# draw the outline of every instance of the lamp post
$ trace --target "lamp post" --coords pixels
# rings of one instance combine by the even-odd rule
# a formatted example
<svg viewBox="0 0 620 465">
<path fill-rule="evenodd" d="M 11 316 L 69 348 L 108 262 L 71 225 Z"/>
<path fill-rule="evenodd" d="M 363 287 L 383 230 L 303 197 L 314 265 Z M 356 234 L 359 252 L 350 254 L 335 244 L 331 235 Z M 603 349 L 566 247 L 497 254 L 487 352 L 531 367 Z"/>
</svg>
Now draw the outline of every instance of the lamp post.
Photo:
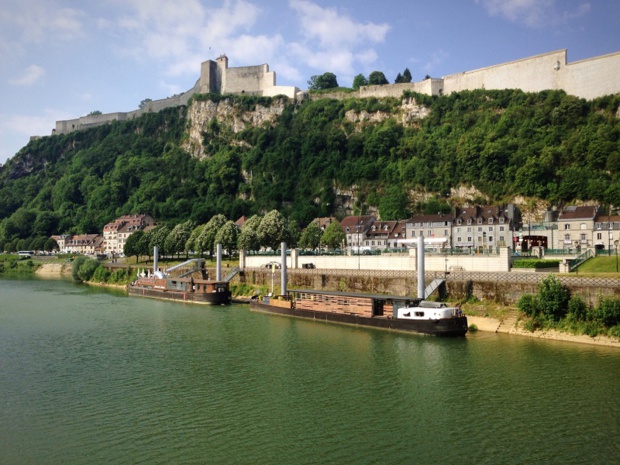
<svg viewBox="0 0 620 465">
<path fill-rule="evenodd" d="M 616 256 L 616 273 L 618 273 L 618 254 L 619 240 L 615 240 L 614 243 L 615 250 Z"/>
</svg>

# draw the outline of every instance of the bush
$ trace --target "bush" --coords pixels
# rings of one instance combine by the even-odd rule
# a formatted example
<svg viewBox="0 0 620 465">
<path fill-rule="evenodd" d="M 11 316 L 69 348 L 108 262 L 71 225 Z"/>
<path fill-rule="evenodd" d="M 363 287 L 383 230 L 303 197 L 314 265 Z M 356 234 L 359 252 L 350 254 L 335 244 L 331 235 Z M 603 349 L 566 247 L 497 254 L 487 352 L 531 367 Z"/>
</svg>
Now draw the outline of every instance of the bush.
<svg viewBox="0 0 620 465">
<path fill-rule="evenodd" d="M 550 260 L 528 259 L 518 259 L 513 262 L 512 268 L 524 269 L 528 269 L 555 268 L 559 267 L 560 260 Z"/>
<path fill-rule="evenodd" d="M 94 274 L 97 268 L 100 266 L 98 261 L 90 258 L 86 258 L 78 269 L 77 273 L 79 280 L 83 282 L 86 281 L 90 281 Z"/>
<path fill-rule="evenodd" d="M 568 303 L 568 312 L 567 317 L 574 321 L 586 321 L 588 314 L 588 306 L 584 300 L 577 296 L 571 296 L 571 297 Z"/>
<path fill-rule="evenodd" d="M 517 303 L 518 309 L 527 315 L 527 316 L 532 317 L 536 316 L 539 312 L 538 303 L 538 298 L 536 295 L 528 294 L 523 294 L 519 299 Z"/>
<path fill-rule="evenodd" d="M 82 265 L 86 260 L 87 258 L 83 256 L 78 256 L 73 260 L 72 265 L 72 276 L 75 282 L 81 282 L 81 279 L 79 275 L 79 271 Z"/>
<path fill-rule="evenodd" d="M 570 292 L 556 277 L 549 275 L 539 283 L 538 290 L 538 310 L 548 319 L 554 321 L 558 321 L 567 314 L 568 308 L 568 304 L 570 297 Z"/>
<path fill-rule="evenodd" d="M 594 313 L 595 319 L 602 323 L 606 327 L 610 328 L 616 325 L 620 324 L 620 300 L 612 298 L 605 298 L 601 300 L 600 299 L 599 304 Z"/>
<path fill-rule="evenodd" d="M 111 273 L 103 266 L 99 265 L 95 271 L 91 279 L 92 281 L 102 283 L 107 283 Z"/>
</svg>

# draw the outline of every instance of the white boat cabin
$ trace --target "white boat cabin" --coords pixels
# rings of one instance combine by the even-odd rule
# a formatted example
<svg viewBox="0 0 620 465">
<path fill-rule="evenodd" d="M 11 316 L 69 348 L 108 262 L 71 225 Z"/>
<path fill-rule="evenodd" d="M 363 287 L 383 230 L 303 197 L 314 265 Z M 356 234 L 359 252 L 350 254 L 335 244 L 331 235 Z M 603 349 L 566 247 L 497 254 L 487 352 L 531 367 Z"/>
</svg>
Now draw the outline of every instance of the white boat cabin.
<svg viewBox="0 0 620 465">
<path fill-rule="evenodd" d="M 458 315 L 458 308 L 454 307 L 447 307 L 445 303 L 426 301 L 421 301 L 418 306 L 412 307 L 413 306 L 399 308 L 397 311 L 396 318 L 400 319 L 423 320 L 433 320 L 457 317 Z"/>
</svg>

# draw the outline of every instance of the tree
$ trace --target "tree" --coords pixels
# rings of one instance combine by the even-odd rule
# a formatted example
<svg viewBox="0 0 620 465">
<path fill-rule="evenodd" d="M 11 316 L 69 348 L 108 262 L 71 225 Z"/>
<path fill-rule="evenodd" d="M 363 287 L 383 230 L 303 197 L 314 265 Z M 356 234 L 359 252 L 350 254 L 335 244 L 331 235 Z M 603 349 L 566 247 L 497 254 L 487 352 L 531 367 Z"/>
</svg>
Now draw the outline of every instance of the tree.
<svg viewBox="0 0 620 465">
<path fill-rule="evenodd" d="M 407 83 L 411 82 L 412 78 L 411 74 L 408 68 L 405 68 L 404 72 L 402 74 L 400 73 L 399 72 L 395 80 L 395 83 Z"/>
<path fill-rule="evenodd" d="M 212 217 L 205 225 L 201 235 L 198 240 L 202 251 L 208 251 L 210 255 L 213 253 L 215 246 L 215 237 L 220 229 L 226 224 L 227 220 L 225 216 L 221 214 L 219 214 Z"/>
<path fill-rule="evenodd" d="M 299 241 L 299 247 L 306 249 L 314 249 L 318 248 L 320 243 L 323 232 L 320 228 L 317 223 L 313 221 L 306 227 L 302 233 L 301 237 Z"/>
<path fill-rule="evenodd" d="M 203 251 L 200 247 L 199 239 L 204 229 L 205 225 L 206 224 L 202 224 L 195 227 L 192 231 L 185 245 L 185 250 L 190 251 L 198 251 L 201 255 Z"/>
<path fill-rule="evenodd" d="M 151 101 L 152 103 L 152 99 L 148 98 L 146 98 L 141 101 L 139 105 L 139 109 L 144 109 Z"/>
<path fill-rule="evenodd" d="M 384 195 L 380 197 L 379 207 L 381 214 L 381 218 L 384 220 L 399 220 L 408 217 L 409 199 L 404 189 L 396 184 L 386 189 Z"/>
<path fill-rule="evenodd" d="M 281 214 L 276 210 L 272 210 L 263 217 L 257 231 L 258 236 L 261 246 L 268 247 L 276 251 L 285 237 L 285 221 Z"/>
<path fill-rule="evenodd" d="M 345 243 L 346 239 L 346 235 L 342 229 L 337 221 L 332 221 L 326 228 L 321 238 L 321 243 L 326 245 L 328 247 L 334 249 L 340 247 Z"/>
<path fill-rule="evenodd" d="M 289 220 L 286 224 L 285 237 L 284 239 L 287 244 L 288 248 L 293 248 L 297 247 L 301 234 L 301 230 L 298 224 L 295 220 Z"/>
<path fill-rule="evenodd" d="M 190 249 L 186 249 L 186 244 L 190 237 L 195 225 L 194 221 L 189 220 L 175 226 L 167 237 L 165 246 L 168 253 L 173 254 L 179 254 L 182 252 L 186 252 Z"/>
<path fill-rule="evenodd" d="M 229 220 L 221 227 L 215 236 L 215 244 L 221 244 L 222 248 L 231 256 L 235 254 L 237 250 L 237 246 L 239 233 L 239 227 L 231 220 Z"/>
<path fill-rule="evenodd" d="M 51 238 L 48 238 L 46 242 L 45 241 L 44 250 L 47 252 L 56 251 L 60 250 L 58 244 L 55 239 Z"/>
<path fill-rule="evenodd" d="M 354 90 L 358 90 L 360 87 L 368 85 L 368 80 L 364 75 L 360 73 L 354 77 L 352 87 Z"/>
<path fill-rule="evenodd" d="M 568 308 L 568 304 L 570 297 L 570 292 L 555 276 L 549 275 L 538 284 L 538 308 L 541 313 L 550 320 L 554 321 L 558 321 L 567 314 Z"/>
<path fill-rule="evenodd" d="M 252 251 L 256 251 L 260 249 L 260 243 L 257 232 L 253 229 L 243 227 L 238 237 L 237 250 Z"/>
<path fill-rule="evenodd" d="M 138 263 L 142 250 L 140 243 L 144 236 L 144 231 L 138 230 L 133 233 L 126 239 L 123 252 L 126 256 L 136 256 L 136 263 Z"/>
<path fill-rule="evenodd" d="M 330 72 L 327 72 L 322 75 L 314 75 L 308 80 L 309 90 L 323 90 L 338 87 L 337 79 L 336 75 Z"/>
<path fill-rule="evenodd" d="M 385 76 L 383 72 L 379 71 L 374 71 L 370 73 L 368 80 L 368 84 L 371 85 L 384 85 L 389 83 Z"/>
<path fill-rule="evenodd" d="M 154 251 L 154 247 L 158 247 L 160 257 L 168 253 L 165 248 L 165 242 L 170 230 L 166 225 L 161 225 L 149 231 L 149 249 Z"/>
</svg>

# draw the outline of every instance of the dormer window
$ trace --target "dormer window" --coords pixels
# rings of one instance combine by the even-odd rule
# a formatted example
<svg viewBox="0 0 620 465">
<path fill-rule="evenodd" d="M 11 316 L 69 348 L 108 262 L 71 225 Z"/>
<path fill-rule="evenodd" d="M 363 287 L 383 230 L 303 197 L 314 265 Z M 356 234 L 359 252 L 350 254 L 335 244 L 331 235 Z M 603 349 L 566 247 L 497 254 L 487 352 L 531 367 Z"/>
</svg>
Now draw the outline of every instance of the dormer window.
<svg viewBox="0 0 620 465">
<path fill-rule="evenodd" d="M 458 219 L 457 222 L 458 225 L 461 225 L 462 224 L 462 220 L 460 219 Z"/>
<path fill-rule="evenodd" d="M 482 218 L 479 218 L 477 221 L 478 224 L 482 224 L 483 221 Z"/>
<path fill-rule="evenodd" d="M 491 216 L 488 220 L 489 225 L 490 224 L 493 224 L 494 221 L 492 217 Z"/>
<path fill-rule="evenodd" d="M 468 219 L 467 222 L 468 225 L 471 225 L 472 224 L 472 220 L 470 219 Z"/>
<path fill-rule="evenodd" d="M 346 227 L 346 231 L 347 233 L 350 232 L 350 228 L 348 227 Z"/>
<path fill-rule="evenodd" d="M 500 224 L 504 224 L 505 220 L 502 216 L 500 219 L 499 217 L 499 222 Z"/>
</svg>

